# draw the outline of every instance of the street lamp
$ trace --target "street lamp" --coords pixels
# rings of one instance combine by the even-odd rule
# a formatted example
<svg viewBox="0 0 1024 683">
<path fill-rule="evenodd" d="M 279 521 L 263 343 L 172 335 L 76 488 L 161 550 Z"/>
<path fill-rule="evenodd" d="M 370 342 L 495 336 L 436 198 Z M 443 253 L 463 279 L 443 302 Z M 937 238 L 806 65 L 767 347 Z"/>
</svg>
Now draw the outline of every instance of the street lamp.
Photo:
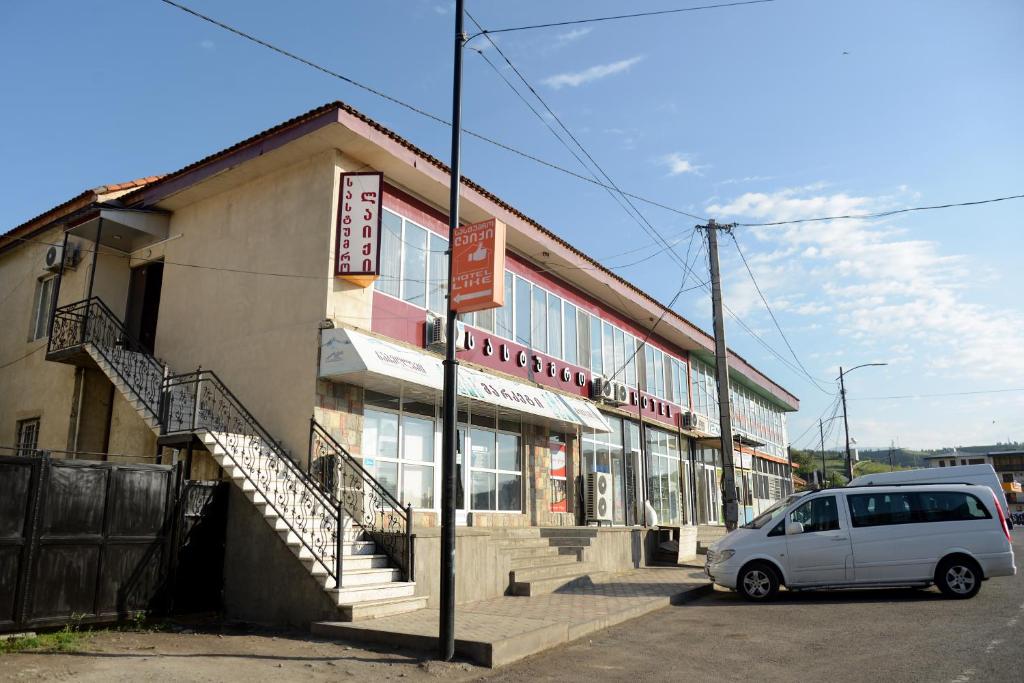
<svg viewBox="0 0 1024 683">
<path fill-rule="evenodd" d="M 841 397 L 843 409 L 843 417 L 845 436 L 845 445 L 846 467 L 848 479 L 852 482 L 853 476 L 853 472 L 847 414 L 844 375 L 862 367 L 879 366 L 885 366 L 889 363 L 882 362 L 880 363 L 868 363 L 856 366 L 844 372 L 842 367 L 840 366 L 839 380 L 841 389 Z"/>
</svg>

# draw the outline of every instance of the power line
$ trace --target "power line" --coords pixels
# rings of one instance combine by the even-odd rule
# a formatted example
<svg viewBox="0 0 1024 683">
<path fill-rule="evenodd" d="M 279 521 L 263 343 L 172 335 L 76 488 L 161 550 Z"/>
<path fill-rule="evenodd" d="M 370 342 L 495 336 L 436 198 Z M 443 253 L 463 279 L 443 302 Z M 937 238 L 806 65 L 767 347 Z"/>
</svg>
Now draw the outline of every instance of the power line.
<svg viewBox="0 0 1024 683">
<path fill-rule="evenodd" d="M 776 0 L 748 0 L 744 1 L 674 9 L 673 9 L 591 18 L 505 28 L 488 30 L 482 30 L 470 39 L 483 35 L 573 25 L 664 15 L 713 9 L 717 9 L 774 2 Z"/>
<path fill-rule="evenodd" d="M 922 211 L 973 206 L 1019 199 L 1024 198 L 1024 194 L 1013 195 L 981 200 L 925 206 L 920 206 L 866 214 L 851 214 L 790 220 L 759 223 L 734 223 L 739 227 L 767 227 L 816 222 L 850 219 L 870 219 L 886 217 L 899 214 Z"/>
<path fill-rule="evenodd" d="M 451 122 L 446 119 L 342 74 L 211 17 L 172 0 L 158 0 L 161 2 L 286 57 L 367 92 L 440 124 L 451 127 Z M 600 187 L 609 188 L 599 181 L 587 177 L 563 167 L 479 133 L 463 128 L 465 134 L 533 162 Z M 690 217 L 696 217 L 690 213 L 632 193 L 624 193 L 629 197 L 664 210 Z"/>
<path fill-rule="evenodd" d="M 733 232 L 729 230 L 729 235 L 732 237 L 734 245 L 757 292 L 760 298 L 776 328 L 797 364 L 806 376 L 818 385 L 823 383 L 819 380 L 812 376 L 800 360 L 790 342 L 762 291 L 742 250 Z"/>
<path fill-rule="evenodd" d="M 790 440 L 790 444 L 798 444 L 801 440 L 819 420 L 823 418 L 825 414 L 838 405 L 840 397 L 836 396 L 831 403 L 829 403 L 819 416 L 813 421 L 807 429 L 795 438 Z"/>
</svg>

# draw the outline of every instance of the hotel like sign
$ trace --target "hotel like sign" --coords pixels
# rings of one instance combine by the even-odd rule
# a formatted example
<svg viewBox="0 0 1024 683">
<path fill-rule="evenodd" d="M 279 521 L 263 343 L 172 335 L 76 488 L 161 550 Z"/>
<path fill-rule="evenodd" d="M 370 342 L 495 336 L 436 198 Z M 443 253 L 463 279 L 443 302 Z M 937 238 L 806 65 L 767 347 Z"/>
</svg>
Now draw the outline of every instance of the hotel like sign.
<svg viewBox="0 0 1024 683">
<path fill-rule="evenodd" d="M 457 227 L 452 234 L 452 287 L 450 303 L 451 309 L 459 313 L 465 313 L 501 307 L 504 303 L 504 274 L 506 225 L 494 218 L 479 223 Z"/>
</svg>

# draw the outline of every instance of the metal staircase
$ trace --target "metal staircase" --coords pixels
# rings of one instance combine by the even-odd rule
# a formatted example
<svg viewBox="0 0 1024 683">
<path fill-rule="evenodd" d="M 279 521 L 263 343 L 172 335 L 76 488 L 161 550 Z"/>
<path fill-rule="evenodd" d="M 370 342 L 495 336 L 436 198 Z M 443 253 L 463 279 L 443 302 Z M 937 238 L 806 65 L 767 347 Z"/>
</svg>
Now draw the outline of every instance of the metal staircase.
<svg viewBox="0 0 1024 683">
<path fill-rule="evenodd" d="M 150 428 L 163 438 L 175 435 L 195 435 L 322 588 L 327 591 L 339 607 L 343 621 L 398 613 L 425 607 L 426 597 L 414 598 L 412 508 L 404 508 L 315 421 L 311 421 L 308 461 L 316 475 L 302 469 L 211 370 L 174 374 L 127 333 L 122 322 L 99 298 L 93 298 L 55 309 L 46 359 L 82 365 L 89 361 L 103 371 Z"/>
</svg>

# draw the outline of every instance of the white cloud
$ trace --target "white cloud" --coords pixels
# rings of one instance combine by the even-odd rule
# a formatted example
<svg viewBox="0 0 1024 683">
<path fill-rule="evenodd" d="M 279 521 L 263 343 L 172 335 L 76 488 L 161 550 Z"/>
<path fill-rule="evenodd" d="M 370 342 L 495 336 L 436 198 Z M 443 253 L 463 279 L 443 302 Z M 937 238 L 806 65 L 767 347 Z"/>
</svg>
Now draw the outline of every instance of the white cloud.
<svg viewBox="0 0 1024 683">
<path fill-rule="evenodd" d="M 593 29 L 590 27 L 583 27 L 570 30 L 564 33 L 558 34 L 555 39 L 560 46 L 577 40 L 591 33 Z"/>
<path fill-rule="evenodd" d="M 658 161 L 668 167 L 670 176 L 674 176 L 689 173 L 700 175 L 699 171 L 701 167 L 695 165 L 680 153 L 674 152 L 664 156 Z"/>
<path fill-rule="evenodd" d="M 554 89 L 560 89 L 564 87 L 576 87 L 620 73 L 625 72 L 644 59 L 642 55 L 607 64 L 593 66 L 578 72 L 569 72 L 558 74 L 543 79 L 544 84 Z"/>
</svg>

